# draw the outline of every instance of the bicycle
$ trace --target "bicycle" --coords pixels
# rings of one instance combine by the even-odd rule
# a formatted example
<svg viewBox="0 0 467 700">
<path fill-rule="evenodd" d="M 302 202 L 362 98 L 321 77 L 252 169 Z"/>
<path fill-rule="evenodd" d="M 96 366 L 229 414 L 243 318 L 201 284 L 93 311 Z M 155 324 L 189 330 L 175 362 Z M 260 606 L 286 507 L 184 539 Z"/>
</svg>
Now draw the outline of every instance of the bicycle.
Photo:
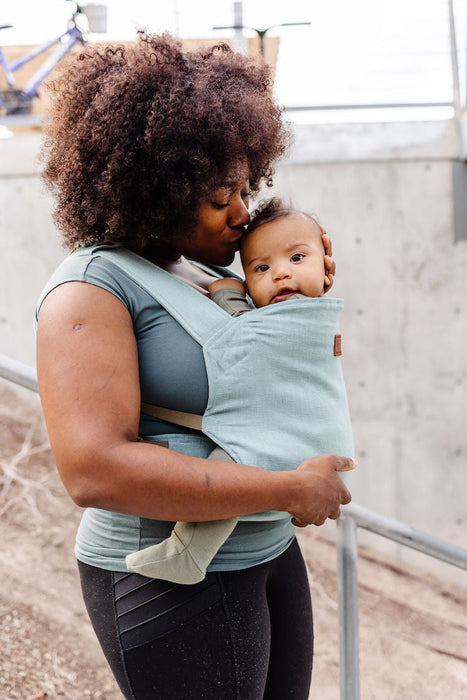
<svg viewBox="0 0 467 700">
<path fill-rule="evenodd" d="M 78 42 L 84 43 L 86 39 L 83 30 L 79 27 L 77 20 L 79 15 L 86 15 L 86 8 L 80 6 L 76 0 L 66 0 L 74 3 L 75 8 L 69 21 L 67 30 L 58 37 L 32 50 L 12 63 L 8 63 L 4 52 L 0 46 L 0 65 L 3 69 L 8 86 L 6 90 L 0 90 L 0 110 L 4 115 L 23 114 L 31 113 L 34 97 L 38 96 L 38 88 L 42 82 L 62 59 L 72 48 Z M 24 89 L 18 87 L 15 80 L 14 72 L 57 44 L 57 48 L 42 64 L 32 77 Z M 11 25 L 0 25 L 0 29 L 11 28 Z"/>
</svg>

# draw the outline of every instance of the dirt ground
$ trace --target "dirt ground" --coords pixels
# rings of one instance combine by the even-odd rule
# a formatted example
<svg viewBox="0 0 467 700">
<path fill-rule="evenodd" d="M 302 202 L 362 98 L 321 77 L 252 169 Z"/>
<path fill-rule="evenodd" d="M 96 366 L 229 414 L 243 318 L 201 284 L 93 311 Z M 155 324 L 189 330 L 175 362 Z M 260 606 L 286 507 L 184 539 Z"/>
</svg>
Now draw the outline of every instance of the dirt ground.
<svg viewBox="0 0 467 700">
<path fill-rule="evenodd" d="M 88 622 L 81 598 L 73 553 L 73 540 L 80 513 L 65 493 L 56 473 L 39 410 L 11 392 L 6 382 L 0 382 L 0 630 L 0 700 L 86 699 L 117 700 L 121 698 Z M 415 570 L 401 569 L 395 564 L 362 548 L 359 563 L 361 700 L 460 700 L 467 697 L 467 589 L 446 584 Z M 315 662 L 311 698 L 318 700 L 339 700 L 337 597 L 334 544 L 315 527 L 300 533 L 301 545 L 309 565 L 315 617 Z"/>
</svg>

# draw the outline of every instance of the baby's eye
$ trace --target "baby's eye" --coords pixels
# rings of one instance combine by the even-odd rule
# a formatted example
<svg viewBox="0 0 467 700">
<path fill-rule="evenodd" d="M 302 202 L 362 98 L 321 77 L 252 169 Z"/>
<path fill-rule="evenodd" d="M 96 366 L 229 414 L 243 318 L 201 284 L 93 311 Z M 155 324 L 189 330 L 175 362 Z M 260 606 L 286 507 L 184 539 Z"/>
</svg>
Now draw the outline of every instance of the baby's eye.
<svg viewBox="0 0 467 700">
<path fill-rule="evenodd" d="M 259 273 L 266 272 L 269 268 L 269 266 L 265 264 L 258 265 L 255 269 L 256 272 L 261 272 Z"/>
<path fill-rule="evenodd" d="M 293 262 L 299 262 L 305 257 L 303 254 L 299 253 L 296 253 L 292 255 L 290 259 Z"/>
</svg>

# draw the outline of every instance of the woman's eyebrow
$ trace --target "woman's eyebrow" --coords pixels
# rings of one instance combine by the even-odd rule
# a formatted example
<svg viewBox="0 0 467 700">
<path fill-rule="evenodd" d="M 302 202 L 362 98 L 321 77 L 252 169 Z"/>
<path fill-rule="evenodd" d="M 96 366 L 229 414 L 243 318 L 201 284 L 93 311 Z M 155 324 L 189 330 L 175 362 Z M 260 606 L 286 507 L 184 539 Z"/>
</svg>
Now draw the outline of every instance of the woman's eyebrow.
<svg viewBox="0 0 467 700">
<path fill-rule="evenodd" d="M 227 183 L 223 183 L 215 187 L 215 196 L 223 196 L 230 197 L 234 190 L 234 186 Z"/>
<path fill-rule="evenodd" d="M 222 188 L 229 190 L 233 190 L 237 188 L 247 187 L 249 186 L 249 182 L 248 178 L 244 178 L 246 179 L 238 180 L 228 180 L 223 182 L 220 186 Z"/>
</svg>

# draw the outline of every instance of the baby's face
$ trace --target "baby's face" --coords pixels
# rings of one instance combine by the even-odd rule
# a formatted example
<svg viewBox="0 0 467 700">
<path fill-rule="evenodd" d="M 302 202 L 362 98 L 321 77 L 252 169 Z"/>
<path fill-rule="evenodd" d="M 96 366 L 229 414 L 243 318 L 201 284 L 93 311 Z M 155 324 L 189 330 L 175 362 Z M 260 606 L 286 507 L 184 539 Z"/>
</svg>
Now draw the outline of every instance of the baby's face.
<svg viewBox="0 0 467 700">
<path fill-rule="evenodd" d="M 293 213 L 260 226 L 247 236 L 241 248 L 241 256 L 248 292 L 257 308 L 283 301 L 295 293 L 300 293 L 308 297 L 317 297 L 323 295 L 325 274 L 324 259 L 324 249 L 321 237 L 321 230 L 316 222 L 299 213 Z"/>
</svg>

